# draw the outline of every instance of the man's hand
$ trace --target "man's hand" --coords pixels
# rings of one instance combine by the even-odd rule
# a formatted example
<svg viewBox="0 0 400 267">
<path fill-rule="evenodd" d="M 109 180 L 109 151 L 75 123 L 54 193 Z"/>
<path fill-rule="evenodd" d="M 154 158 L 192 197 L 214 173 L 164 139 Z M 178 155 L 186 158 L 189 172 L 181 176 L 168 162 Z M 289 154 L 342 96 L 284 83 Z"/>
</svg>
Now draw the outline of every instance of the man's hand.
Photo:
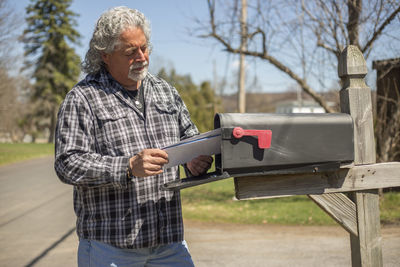
<svg viewBox="0 0 400 267">
<path fill-rule="evenodd" d="M 168 163 L 168 155 L 165 151 L 158 149 L 145 149 L 131 158 L 130 157 L 129 163 L 132 170 L 132 174 L 137 177 L 143 177 L 160 174 L 163 172 L 162 168 L 164 164 Z"/>
<path fill-rule="evenodd" d="M 192 175 L 197 176 L 206 173 L 206 171 L 210 168 L 213 161 L 213 158 L 210 156 L 201 155 L 195 158 L 191 161 L 187 163 L 187 168 L 188 168 Z"/>
</svg>

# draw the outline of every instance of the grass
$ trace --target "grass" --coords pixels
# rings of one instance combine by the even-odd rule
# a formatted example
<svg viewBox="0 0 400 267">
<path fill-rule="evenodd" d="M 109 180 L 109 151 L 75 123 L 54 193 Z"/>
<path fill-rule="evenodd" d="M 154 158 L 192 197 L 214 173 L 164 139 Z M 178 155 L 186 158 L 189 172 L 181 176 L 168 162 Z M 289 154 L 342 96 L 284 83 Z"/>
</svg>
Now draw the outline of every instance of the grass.
<svg viewBox="0 0 400 267">
<path fill-rule="evenodd" d="M 336 225 L 336 222 L 332 219 L 313 202 L 305 196 L 298 196 L 282 198 L 241 201 L 237 201 L 233 199 L 234 195 L 234 186 L 232 178 L 220 181 L 199 186 L 182 190 L 183 212 L 185 219 L 209 222 L 257 224 L 265 224 L 269 223 L 273 224 L 292 225 Z M 383 198 L 380 202 L 381 220 L 383 224 L 400 224 L 400 192 L 393 192 L 389 193 L 385 193 Z"/>
<path fill-rule="evenodd" d="M 47 144 L 25 143 L 17 143 L 13 144 L 9 143 L 0 143 L 0 165 L 4 165 L 7 164 L 21 161 L 35 158 L 45 156 L 49 156 L 54 154 L 54 144 Z"/>
<path fill-rule="evenodd" d="M 183 214 L 185 219 L 208 222 L 222 222 L 252 224 L 266 224 L 303 225 L 335 225 L 336 223 L 316 205 L 305 196 L 299 196 L 282 198 L 258 200 L 240 201 L 234 200 L 234 189 L 233 178 L 220 181 L 181 190 L 183 206 Z M 12 163 L 37 157 L 54 155 L 54 144 L 16 144 L 0 143 L 0 165 Z M 380 203 L 381 220 L 383 224 L 400 224 L 400 192 L 385 193 Z"/>
<path fill-rule="evenodd" d="M 380 212 L 381 222 L 385 224 L 395 224 L 400 225 L 400 192 L 387 192 L 389 193 L 385 193 L 383 198 L 381 198 L 380 203 Z"/>
<path fill-rule="evenodd" d="M 233 178 L 227 179 L 194 187 L 181 190 L 183 209 L 183 215 L 185 219 L 208 222 L 254 224 L 265 224 L 269 223 L 274 224 L 297 225 L 333 225 L 336 223 L 306 196 L 299 196 L 270 199 L 239 201 L 234 199 L 234 187 Z M 209 171 L 214 171 L 214 165 Z"/>
<path fill-rule="evenodd" d="M 183 212 L 185 219 L 210 222 L 254 224 L 265 224 L 269 223 L 274 224 L 297 225 L 333 225 L 336 223 L 316 205 L 305 196 L 299 196 L 283 198 L 257 200 L 239 201 L 234 200 L 234 191 L 233 178 L 228 179 L 195 187 L 182 190 Z"/>
</svg>

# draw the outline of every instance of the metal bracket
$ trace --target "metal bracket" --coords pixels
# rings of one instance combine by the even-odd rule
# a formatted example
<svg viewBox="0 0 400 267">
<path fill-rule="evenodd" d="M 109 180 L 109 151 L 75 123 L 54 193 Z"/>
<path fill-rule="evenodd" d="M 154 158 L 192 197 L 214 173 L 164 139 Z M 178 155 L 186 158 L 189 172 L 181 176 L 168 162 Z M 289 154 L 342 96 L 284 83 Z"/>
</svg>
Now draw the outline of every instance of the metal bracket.
<svg viewBox="0 0 400 267">
<path fill-rule="evenodd" d="M 165 190 L 174 191 L 186 188 L 203 184 L 228 178 L 232 177 L 227 172 L 223 172 L 222 174 L 218 172 L 214 172 L 213 173 L 209 173 L 205 174 L 207 175 L 190 177 L 169 182 L 161 186 L 160 190 Z"/>
</svg>

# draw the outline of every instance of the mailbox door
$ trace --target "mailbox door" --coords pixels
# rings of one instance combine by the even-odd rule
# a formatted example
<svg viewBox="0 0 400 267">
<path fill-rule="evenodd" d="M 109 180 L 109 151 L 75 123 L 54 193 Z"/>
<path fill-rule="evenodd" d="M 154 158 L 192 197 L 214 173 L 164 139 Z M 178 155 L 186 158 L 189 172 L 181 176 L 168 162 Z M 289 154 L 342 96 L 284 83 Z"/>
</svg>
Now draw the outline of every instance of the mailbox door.
<svg viewBox="0 0 400 267">
<path fill-rule="evenodd" d="M 289 173 L 295 170 L 302 170 L 306 166 L 315 166 L 333 163 L 348 163 L 354 161 L 353 130 L 352 118 L 347 114 L 338 113 L 328 114 L 252 114 L 227 113 L 215 115 L 215 128 L 222 128 L 221 153 L 216 159 L 216 166 L 220 168 L 221 172 L 226 171 L 232 175 L 238 176 L 244 173 L 258 173 L 274 171 L 280 173 Z M 234 137 L 234 130 L 237 126 L 244 130 L 253 130 L 270 131 L 270 147 L 264 148 L 260 144 L 257 135 L 245 135 L 240 138 Z"/>
</svg>

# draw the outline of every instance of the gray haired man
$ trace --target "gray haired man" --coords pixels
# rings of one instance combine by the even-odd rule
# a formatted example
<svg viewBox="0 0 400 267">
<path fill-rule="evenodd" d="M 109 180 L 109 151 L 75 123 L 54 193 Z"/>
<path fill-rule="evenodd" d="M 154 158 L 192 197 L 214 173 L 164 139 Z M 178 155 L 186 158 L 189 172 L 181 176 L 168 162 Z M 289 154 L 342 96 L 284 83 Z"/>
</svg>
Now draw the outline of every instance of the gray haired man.
<svg viewBox="0 0 400 267">
<path fill-rule="evenodd" d="M 178 167 L 162 168 L 168 161 L 168 154 L 159 148 L 167 146 L 197 134 L 198 130 L 191 120 L 187 109 L 176 89 L 161 79 L 148 73 L 150 46 L 150 24 L 141 12 L 125 7 L 116 7 L 102 14 L 97 23 L 82 68 L 88 75 L 73 88 L 67 95 L 59 110 L 56 134 L 55 170 L 61 181 L 74 186 L 74 206 L 77 217 L 77 233 L 79 237 L 78 262 L 80 266 L 194 266 L 183 237 L 183 225 L 179 192 L 161 191 L 160 186 L 165 183 L 179 178 Z M 186 164 L 187 170 L 193 175 L 198 175 L 208 171 L 213 159 L 208 156 L 201 156 Z"/>
</svg>

